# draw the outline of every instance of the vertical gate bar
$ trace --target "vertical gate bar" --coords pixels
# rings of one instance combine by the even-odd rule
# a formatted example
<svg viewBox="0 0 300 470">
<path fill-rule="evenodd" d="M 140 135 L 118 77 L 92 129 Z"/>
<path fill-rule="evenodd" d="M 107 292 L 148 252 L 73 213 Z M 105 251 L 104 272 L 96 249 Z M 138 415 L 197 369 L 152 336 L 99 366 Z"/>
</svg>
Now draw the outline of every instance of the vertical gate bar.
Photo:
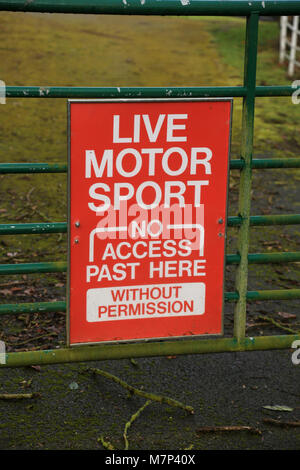
<svg viewBox="0 0 300 470">
<path fill-rule="evenodd" d="M 256 69 L 257 55 L 259 13 L 253 13 L 247 17 L 244 68 L 244 85 L 246 88 L 246 95 L 243 100 L 242 132 L 241 157 L 245 162 L 240 174 L 239 211 L 239 215 L 242 221 L 239 231 L 238 238 L 238 252 L 240 256 L 240 262 L 236 276 L 236 289 L 239 294 L 239 299 L 236 305 L 234 315 L 234 335 L 237 341 L 241 341 L 245 337 L 246 315 L 246 301 L 248 278 L 248 258 L 250 219 L 252 171 L 253 134 L 254 124 L 255 102 Z"/>
</svg>

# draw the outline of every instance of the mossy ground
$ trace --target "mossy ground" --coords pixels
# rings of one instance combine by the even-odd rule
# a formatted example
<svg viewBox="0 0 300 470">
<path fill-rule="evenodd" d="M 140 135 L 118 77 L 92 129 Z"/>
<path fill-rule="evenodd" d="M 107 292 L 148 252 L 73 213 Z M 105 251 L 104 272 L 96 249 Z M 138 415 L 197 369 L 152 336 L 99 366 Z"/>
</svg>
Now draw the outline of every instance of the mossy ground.
<svg viewBox="0 0 300 470">
<path fill-rule="evenodd" d="M 74 86 L 161 86 L 242 85 L 245 23 L 242 18 L 170 18 L 56 15 L 0 13 L 0 48 L 1 78 L 7 85 Z M 81 378 L 80 367 L 70 366 L 48 368 L 32 387 L 42 391 L 44 397 L 42 402 L 1 404 L 1 410 L 7 410 L 6 428 L 0 445 L 4 448 L 80 448 L 97 446 L 96 438 L 101 433 L 120 436 L 114 445 L 123 447 L 118 415 L 128 418 L 141 405 L 139 399 L 130 404 L 116 386 L 101 379 L 101 390 L 94 388 L 94 379 Z M 8 99 L 6 105 L 1 105 L 0 146 L 1 162 L 67 162 L 67 116 L 66 99 Z M 1 175 L 0 180 L 0 223 L 66 221 L 67 212 L 66 175 Z M 258 98 L 256 103 L 254 157 L 300 157 L 299 106 L 293 105 L 290 98 Z M 213 405 L 204 404 L 202 390 L 196 399 L 194 387 L 190 387 L 191 376 L 198 374 L 190 364 L 184 374 L 181 369 L 187 365 L 181 357 L 177 372 L 172 370 L 172 361 L 165 360 L 143 360 L 143 369 L 133 372 L 125 361 L 107 365 L 140 384 L 153 382 L 148 378 L 159 370 L 160 378 L 155 381 L 156 390 L 184 401 L 193 401 L 197 411 L 205 413 L 206 420 L 195 421 L 199 424 L 228 424 L 229 415 Z M 40 348 L 44 349 L 65 344 L 64 314 L 1 317 L 0 339 L 5 339 L 9 351 Z M 157 404 L 143 412 L 140 423 L 136 423 L 133 445 L 137 448 L 183 448 L 190 444 L 195 431 L 195 422 L 178 411 L 170 413 L 165 410 L 159 423 L 161 412 Z M 252 198 L 252 214 L 299 213 L 299 170 L 263 170 L 254 172 Z M 0 242 L 1 263 L 66 260 L 66 235 L 4 236 Z M 65 298 L 65 274 L 1 277 L 0 290 L 2 303 L 42 301 Z M 278 65 L 279 26 L 277 22 L 261 22 L 260 30 L 257 81 L 258 85 L 290 84 L 285 68 Z M 284 325 L 299 331 L 299 301 L 283 302 L 257 302 L 249 304 L 248 334 L 281 334 L 282 329 L 256 319 L 262 312 L 282 322 L 279 312 L 296 314 Z M 293 288 L 299 285 L 299 263 L 285 265 L 254 265 L 249 268 L 249 290 L 269 288 Z M 299 251 L 299 227 L 251 228 L 250 252 Z M 238 157 L 240 151 L 242 99 L 235 99 L 232 136 L 232 158 Z M 18 370 L 17 374 L 6 371 L 8 381 L 2 382 L 1 392 L 17 391 L 23 378 L 37 374 L 31 370 Z M 229 215 L 237 215 L 239 173 L 233 170 L 230 180 Z M 222 441 L 225 448 L 258 448 L 263 445 L 253 436 L 245 442 L 228 438 Z M 195 448 L 217 448 L 221 441 L 212 437 L 194 442 Z M 231 336 L 233 304 L 227 304 L 225 312 L 225 333 Z M 227 253 L 235 253 L 237 231 L 231 228 L 228 232 Z M 234 290 L 235 267 L 227 267 L 225 290 Z M 50 408 L 43 409 L 44 400 L 54 401 L 52 411 L 55 424 L 46 416 Z M 70 391 L 67 381 L 68 375 L 80 384 L 79 391 Z M 180 393 L 174 397 L 173 372 L 180 382 Z M 146 421 L 153 434 L 144 442 L 144 425 Z M 226 409 L 229 386 L 225 394 L 217 397 Z M 241 406 L 241 422 L 247 423 L 244 400 Z M 186 431 L 185 438 L 178 437 L 178 425 Z M 73 415 L 76 404 L 81 408 L 80 416 Z M 94 410 L 89 403 L 98 403 Z"/>
</svg>

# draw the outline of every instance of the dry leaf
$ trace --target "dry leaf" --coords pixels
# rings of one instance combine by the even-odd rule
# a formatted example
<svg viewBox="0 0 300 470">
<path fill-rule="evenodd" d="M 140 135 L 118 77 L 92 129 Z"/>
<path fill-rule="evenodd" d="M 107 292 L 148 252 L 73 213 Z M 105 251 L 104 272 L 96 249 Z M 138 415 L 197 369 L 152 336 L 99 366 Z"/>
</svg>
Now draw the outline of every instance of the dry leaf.
<svg viewBox="0 0 300 470">
<path fill-rule="evenodd" d="M 266 405 L 268 406 L 263 406 L 263 408 L 275 411 L 280 411 L 289 412 L 293 411 L 293 408 L 287 407 L 289 406 L 277 405 L 272 406 L 270 405 Z"/>
</svg>

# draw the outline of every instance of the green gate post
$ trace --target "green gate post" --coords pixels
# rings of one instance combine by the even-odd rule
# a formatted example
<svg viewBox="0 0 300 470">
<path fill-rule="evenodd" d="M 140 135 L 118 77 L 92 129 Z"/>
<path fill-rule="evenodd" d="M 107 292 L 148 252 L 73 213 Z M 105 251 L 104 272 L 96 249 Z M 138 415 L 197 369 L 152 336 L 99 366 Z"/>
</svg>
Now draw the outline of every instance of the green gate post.
<svg viewBox="0 0 300 470">
<path fill-rule="evenodd" d="M 236 276 L 236 288 L 239 294 L 239 298 L 236 305 L 234 319 L 234 335 L 238 342 L 245 338 L 246 315 L 246 304 L 248 273 L 248 258 L 249 242 L 250 220 L 251 194 L 253 138 L 254 126 L 255 98 L 256 74 L 258 33 L 259 13 L 253 13 L 247 17 L 246 32 L 244 72 L 244 85 L 246 88 L 246 95 L 243 99 L 242 143 L 241 153 L 241 157 L 244 161 L 244 165 L 241 170 L 240 179 L 239 206 L 239 212 L 242 222 L 239 230 L 238 243 L 238 252 L 240 256 L 240 262 Z"/>
</svg>

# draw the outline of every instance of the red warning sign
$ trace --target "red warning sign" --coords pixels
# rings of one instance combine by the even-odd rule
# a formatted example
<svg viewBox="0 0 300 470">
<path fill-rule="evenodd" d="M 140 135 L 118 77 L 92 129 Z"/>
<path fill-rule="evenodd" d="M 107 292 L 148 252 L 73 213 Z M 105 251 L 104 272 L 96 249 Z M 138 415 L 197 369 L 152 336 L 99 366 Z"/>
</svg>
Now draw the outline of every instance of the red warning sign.
<svg viewBox="0 0 300 470">
<path fill-rule="evenodd" d="M 225 233 L 232 100 L 183 100 L 77 101 L 69 100 L 69 252 L 69 344 L 91 343 L 200 335 L 212 335 L 223 334 L 223 287 L 224 281 Z"/>
</svg>

